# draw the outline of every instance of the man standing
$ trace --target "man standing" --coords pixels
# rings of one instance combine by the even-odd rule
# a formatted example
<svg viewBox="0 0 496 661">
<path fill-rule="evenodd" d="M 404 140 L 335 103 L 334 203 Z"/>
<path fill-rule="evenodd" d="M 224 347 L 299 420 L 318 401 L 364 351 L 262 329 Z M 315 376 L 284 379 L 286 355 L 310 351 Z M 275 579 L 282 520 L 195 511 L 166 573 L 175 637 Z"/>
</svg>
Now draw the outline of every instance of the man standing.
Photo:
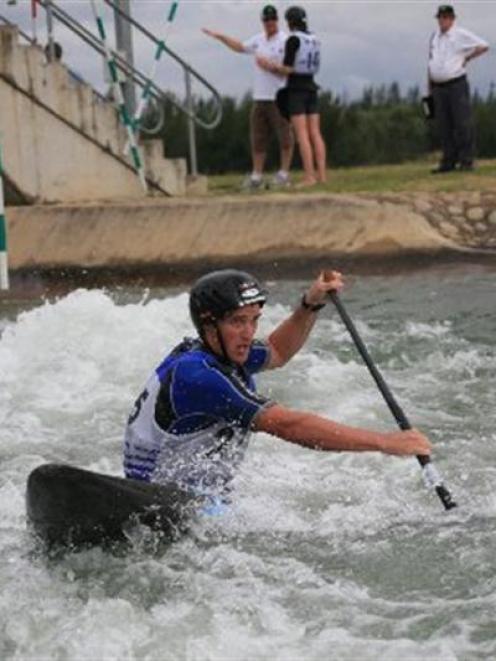
<svg viewBox="0 0 496 661">
<path fill-rule="evenodd" d="M 435 113 L 441 134 L 442 150 L 442 159 L 437 169 L 431 171 L 435 174 L 453 171 L 459 163 L 460 170 L 469 171 L 473 169 L 473 164 L 475 147 L 474 132 L 469 88 L 466 72 L 467 63 L 485 53 L 489 47 L 486 41 L 465 29 L 455 26 L 456 15 L 452 5 L 440 5 L 437 14 L 439 29 L 431 36 L 428 69 L 429 89 L 433 96 Z"/>
<path fill-rule="evenodd" d="M 294 140 L 289 122 L 280 115 L 275 102 L 276 95 L 279 89 L 285 85 L 285 78 L 265 70 L 255 64 L 253 99 L 250 121 L 252 172 L 246 179 L 244 187 L 253 190 L 263 188 L 263 173 L 267 151 L 272 134 L 277 133 L 280 149 L 280 169 L 271 182 L 272 186 L 285 186 L 289 184 L 289 171 L 293 154 Z M 204 33 L 216 39 L 235 52 L 255 55 L 282 62 L 287 35 L 279 30 L 277 9 L 271 5 L 265 5 L 261 14 L 264 31 L 242 42 L 220 33 L 205 29 Z"/>
</svg>

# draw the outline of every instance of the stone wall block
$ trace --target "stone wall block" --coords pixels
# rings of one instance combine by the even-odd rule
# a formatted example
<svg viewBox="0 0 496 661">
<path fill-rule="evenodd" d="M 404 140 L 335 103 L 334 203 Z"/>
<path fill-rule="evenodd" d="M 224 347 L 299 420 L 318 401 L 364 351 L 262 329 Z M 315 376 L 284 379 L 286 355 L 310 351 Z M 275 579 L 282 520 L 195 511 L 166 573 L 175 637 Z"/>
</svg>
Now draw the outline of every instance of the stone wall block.
<svg viewBox="0 0 496 661">
<path fill-rule="evenodd" d="M 430 212 L 429 217 L 435 224 L 439 224 L 443 222 L 445 218 L 442 214 L 435 212 Z"/>
<path fill-rule="evenodd" d="M 485 214 L 484 215 L 484 210 L 482 207 L 476 206 L 478 207 L 472 207 L 467 210 L 466 215 L 467 219 L 473 222 L 477 222 L 483 219 Z"/>
<path fill-rule="evenodd" d="M 444 220 L 439 226 L 440 231 L 446 236 L 450 238 L 459 238 L 459 229 L 454 225 Z"/>
<path fill-rule="evenodd" d="M 423 214 L 425 214 L 431 211 L 432 211 L 432 204 L 424 199 L 419 199 L 414 201 L 414 206 L 415 210 Z"/>
</svg>

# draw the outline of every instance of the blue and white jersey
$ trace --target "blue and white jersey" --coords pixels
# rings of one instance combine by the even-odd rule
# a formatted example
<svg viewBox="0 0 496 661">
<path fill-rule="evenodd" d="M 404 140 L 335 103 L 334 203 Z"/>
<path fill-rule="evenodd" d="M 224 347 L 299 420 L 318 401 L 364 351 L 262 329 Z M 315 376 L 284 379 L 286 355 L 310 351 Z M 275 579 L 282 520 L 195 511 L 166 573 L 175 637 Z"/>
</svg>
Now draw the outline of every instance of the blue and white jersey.
<svg viewBox="0 0 496 661">
<path fill-rule="evenodd" d="M 158 482 L 173 482 L 184 488 L 189 488 L 202 493 L 217 493 L 232 479 L 234 470 L 244 457 L 253 420 L 260 411 L 272 404 L 269 399 L 257 395 L 253 375 L 266 367 L 270 357 L 269 347 L 265 343 L 254 341 L 247 361 L 242 368 L 226 362 L 212 353 L 198 340 L 186 339 L 166 357 L 149 378 L 129 417 L 124 440 L 124 466 L 126 477 L 139 480 Z"/>
</svg>

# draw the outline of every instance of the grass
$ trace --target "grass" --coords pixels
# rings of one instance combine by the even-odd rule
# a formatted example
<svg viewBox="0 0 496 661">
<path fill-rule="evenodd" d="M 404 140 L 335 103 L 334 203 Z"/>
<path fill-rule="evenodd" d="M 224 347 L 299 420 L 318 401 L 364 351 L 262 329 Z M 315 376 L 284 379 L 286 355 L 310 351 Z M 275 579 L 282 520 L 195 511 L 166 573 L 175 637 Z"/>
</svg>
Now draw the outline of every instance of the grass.
<svg viewBox="0 0 496 661">
<path fill-rule="evenodd" d="M 474 172 L 456 172 L 433 176 L 430 172 L 436 164 L 436 160 L 424 160 L 395 165 L 380 165 L 329 169 L 328 174 L 328 183 L 305 189 L 305 192 L 351 193 L 412 192 L 418 191 L 426 192 L 475 191 L 485 190 L 496 191 L 496 160 L 479 161 Z M 214 195 L 239 193 L 243 174 L 234 173 L 223 175 L 209 176 L 209 192 Z M 296 182 L 302 178 L 302 172 L 292 172 L 292 179 Z M 298 190 L 284 189 L 284 192 L 298 194 Z M 260 194 L 270 194 L 269 190 Z"/>
</svg>

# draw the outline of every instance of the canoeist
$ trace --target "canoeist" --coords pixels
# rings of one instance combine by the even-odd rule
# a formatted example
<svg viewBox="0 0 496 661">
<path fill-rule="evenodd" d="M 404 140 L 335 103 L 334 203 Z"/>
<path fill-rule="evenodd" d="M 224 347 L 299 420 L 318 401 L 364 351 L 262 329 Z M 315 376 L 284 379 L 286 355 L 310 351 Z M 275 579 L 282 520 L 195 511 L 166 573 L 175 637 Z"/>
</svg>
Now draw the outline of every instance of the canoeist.
<svg viewBox="0 0 496 661">
<path fill-rule="evenodd" d="M 312 413 L 291 409 L 256 392 L 254 375 L 260 371 L 283 367 L 304 345 L 331 291 L 339 291 L 343 285 L 341 272 L 322 272 L 305 293 L 292 313 L 263 342 L 254 338 L 266 299 L 266 293 L 254 276 L 237 270 L 219 270 L 201 277 L 190 291 L 190 313 L 199 337 L 183 340 L 154 370 L 136 401 L 129 418 L 125 434 L 124 463 L 126 476 L 136 480 L 173 483 L 197 493 L 216 496 L 225 492 L 247 448 L 250 432 L 262 431 L 290 442 L 325 451 L 376 451 L 396 455 L 429 455 L 431 447 L 426 437 L 416 430 L 385 433 L 347 426 Z"/>
</svg>

